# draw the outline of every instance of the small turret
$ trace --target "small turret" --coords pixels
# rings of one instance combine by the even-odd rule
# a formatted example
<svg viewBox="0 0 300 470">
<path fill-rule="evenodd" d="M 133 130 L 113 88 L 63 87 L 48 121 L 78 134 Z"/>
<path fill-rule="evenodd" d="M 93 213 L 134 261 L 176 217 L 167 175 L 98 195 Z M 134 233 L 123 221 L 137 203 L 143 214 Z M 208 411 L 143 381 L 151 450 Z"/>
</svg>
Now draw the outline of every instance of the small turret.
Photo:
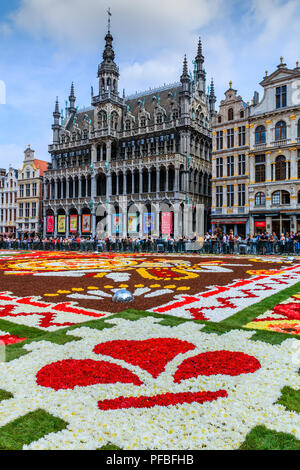
<svg viewBox="0 0 300 470">
<path fill-rule="evenodd" d="M 204 59 L 204 57 L 202 51 L 202 45 L 201 38 L 199 38 L 197 52 L 197 54 L 195 58 L 195 78 L 197 86 L 199 93 L 204 93 L 205 95 L 206 85 L 206 73 L 203 67 Z"/>
<path fill-rule="evenodd" d="M 182 74 L 180 78 L 180 83 L 181 81 L 182 87 L 180 92 L 181 102 L 181 116 L 188 115 L 188 107 L 190 99 L 191 92 L 190 87 L 190 77 L 188 71 L 188 67 L 186 55 L 184 57 Z"/>
<path fill-rule="evenodd" d="M 55 109 L 53 113 L 54 120 L 54 124 L 52 125 L 53 135 L 53 143 L 57 143 L 59 142 L 59 138 L 60 122 L 59 122 L 61 114 L 59 110 L 59 106 L 58 97 L 56 98 Z"/>
<path fill-rule="evenodd" d="M 186 55 L 184 57 L 183 66 L 183 70 L 182 74 L 180 78 L 180 80 L 184 88 L 184 84 L 188 83 L 189 85 L 190 81 L 190 77 L 188 71 L 188 67 Z"/>
<path fill-rule="evenodd" d="M 215 111 L 216 95 L 215 96 L 214 85 L 213 79 L 212 77 L 210 87 L 209 102 L 210 114 L 213 115 Z"/>
</svg>

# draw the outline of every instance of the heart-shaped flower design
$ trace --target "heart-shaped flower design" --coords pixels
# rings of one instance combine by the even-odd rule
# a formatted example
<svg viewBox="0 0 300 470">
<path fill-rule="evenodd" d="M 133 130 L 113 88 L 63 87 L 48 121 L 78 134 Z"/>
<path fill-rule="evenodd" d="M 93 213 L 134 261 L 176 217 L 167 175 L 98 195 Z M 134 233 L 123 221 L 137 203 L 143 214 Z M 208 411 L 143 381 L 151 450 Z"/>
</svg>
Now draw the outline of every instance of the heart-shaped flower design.
<svg viewBox="0 0 300 470">
<path fill-rule="evenodd" d="M 139 387 L 143 383 L 137 375 L 122 366 L 106 361 L 68 359 L 47 365 L 38 371 L 36 379 L 38 385 L 55 389 L 72 389 L 76 386 L 86 386 L 98 384 L 130 383 Z M 180 353 L 185 353 L 196 348 L 194 344 L 174 338 L 151 338 L 146 340 L 118 340 L 101 343 L 95 346 L 94 353 L 109 356 L 115 359 L 120 359 L 132 365 L 137 366 L 151 374 L 154 379 L 164 372 L 166 365 Z M 259 361 L 254 357 L 241 352 L 221 350 L 223 351 L 208 351 L 186 359 L 179 365 L 173 377 L 174 383 L 179 383 L 186 379 L 219 374 L 234 376 L 244 374 L 253 373 L 261 367 Z M 218 398 L 227 396 L 226 389 L 216 391 L 186 392 L 158 394 L 154 396 L 120 397 L 99 401 L 97 406 L 102 410 L 109 410 L 127 408 L 137 408 L 159 406 L 166 406 L 185 403 L 212 401 Z"/>
</svg>

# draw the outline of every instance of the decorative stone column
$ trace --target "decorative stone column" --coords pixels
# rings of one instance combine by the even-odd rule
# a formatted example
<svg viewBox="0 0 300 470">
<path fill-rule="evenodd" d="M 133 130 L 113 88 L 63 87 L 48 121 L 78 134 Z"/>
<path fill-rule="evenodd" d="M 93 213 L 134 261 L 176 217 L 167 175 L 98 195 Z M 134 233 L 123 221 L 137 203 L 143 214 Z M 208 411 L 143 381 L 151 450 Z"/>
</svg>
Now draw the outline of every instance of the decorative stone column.
<svg viewBox="0 0 300 470">
<path fill-rule="evenodd" d="M 69 237 L 69 214 L 66 214 L 66 230 L 65 234 L 66 232 L 66 237 Z"/>
<path fill-rule="evenodd" d="M 160 191 L 160 170 L 159 166 L 156 170 L 156 190 L 157 196 L 158 198 L 158 194 Z"/>
<path fill-rule="evenodd" d="M 179 203 L 175 203 L 174 206 L 174 238 L 178 237 L 179 235 Z"/>
<path fill-rule="evenodd" d="M 80 175 L 79 174 L 78 181 L 78 198 L 81 198 L 82 196 L 82 180 Z"/>
<path fill-rule="evenodd" d="M 91 231 L 93 238 L 96 234 L 96 214 L 97 213 L 93 212 L 91 214 Z"/>
<path fill-rule="evenodd" d="M 94 174 L 91 178 L 91 199 L 92 199 L 97 196 L 97 184 L 96 175 Z M 88 181 L 86 178 L 86 196 L 88 192 L 88 190 L 87 192 L 88 186 Z"/>
<path fill-rule="evenodd" d="M 165 187 L 165 191 L 168 192 L 169 190 L 169 169 L 167 165 L 166 170 L 166 176 Z"/>
<path fill-rule="evenodd" d="M 54 214 L 54 220 L 55 224 L 54 231 L 54 236 L 56 239 L 57 235 L 57 222 L 58 218 L 57 214 L 58 213 Z"/>
<path fill-rule="evenodd" d="M 126 195 L 127 195 L 127 182 L 126 171 L 127 170 L 123 171 L 123 194 Z"/>
<path fill-rule="evenodd" d="M 106 193 L 106 198 L 109 199 L 109 198 L 112 194 L 111 181 L 111 173 L 108 173 L 107 176 Z"/>
</svg>

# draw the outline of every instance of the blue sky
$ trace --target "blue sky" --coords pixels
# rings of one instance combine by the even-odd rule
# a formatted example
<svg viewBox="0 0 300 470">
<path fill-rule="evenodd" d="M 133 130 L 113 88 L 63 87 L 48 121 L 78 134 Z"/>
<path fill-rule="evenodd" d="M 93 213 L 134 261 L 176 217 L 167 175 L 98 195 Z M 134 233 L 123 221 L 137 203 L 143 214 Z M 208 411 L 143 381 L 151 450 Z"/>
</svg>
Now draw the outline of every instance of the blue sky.
<svg viewBox="0 0 300 470">
<path fill-rule="evenodd" d="M 69 94 L 71 82 L 74 80 L 78 106 L 90 105 L 90 87 L 97 89 L 97 66 L 101 60 L 107 23 L 106 9 L 110 6 L 112 13 L 112 31 L 117 62 L 120 68 L 120 90 L 125 89 L 127 94 L 179 80 L 183 57 L 186 52 L 192 70 L 192 61 L 196 53 L 199 34 L 202 38 L 208 82 L 213 76 L 218 102 L 222 99 L 230 81 L 246 101 L 250 101 L 256 89 L 262 98 L 262 89 L 259 84 L 267 69 L 270 73 L 276 69 L 281 54 L 289 67 L 295 67 L 296 60 L 300 60 L 299 42 L 300 37 L 299 26 L 300 15 L 299 0 L 158 0 L 145 1 L 130 0 L 0 0 L 0 79 L 6 83 L 6 104 L 0 104 L 0 167 L 7 168 L 9 164 L 18 167 L 22 163 L 24 150 L 29 143 L 36 152 L 36 158 L 49 160 L 47 148 L 52 136 L 51 126 L 55 99 L 58 95 L 62 109 Z"/>
</svg>

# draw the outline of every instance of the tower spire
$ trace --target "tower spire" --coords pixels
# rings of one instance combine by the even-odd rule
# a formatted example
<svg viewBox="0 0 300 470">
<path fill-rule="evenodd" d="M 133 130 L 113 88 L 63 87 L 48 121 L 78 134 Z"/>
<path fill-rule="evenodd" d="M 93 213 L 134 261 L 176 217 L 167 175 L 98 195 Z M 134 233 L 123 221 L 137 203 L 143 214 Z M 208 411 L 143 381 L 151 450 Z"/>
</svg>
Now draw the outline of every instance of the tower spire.
<svg viewBox="0 0 300 470">
<path fill-rule="evenodd" d="M 188 66 L 187 61 L 186 54 L 184 55 L 183 66 L 183 71 L 180 79 L 181 81 L 182 82 L 187 80 L 188 81 L 190 80 L 188 72 Z"/>
<path fill-rule="evenodd" d="M 206 87 L 206 73 L 203 67 L 204 59 L 203 53 L 202 50 L 202 42 L 200 37 L 199 37 L 197 50 L 197 54 L 195 58 L 194 65 L 195 63 L 195 78 L 197 83 L 198 89 L 200 93 L 205 93 Z"/>
<path fill-rule="evenodd" d="M 69 109 L 69 113 L 77 111 L 76 110 L 75 105 L 76 99 L 74 89 L 74 84 L 72 81 L 70 94 L 69 99 L 70 106 Z"/>
<path fill-rule="evenodd" d="M 110 18 L 112 15 L 111 11 L 110 10 L 110 6 L 107 11 L 108 17 L 108 33 L 110 33 Z"/>
<path fill-rule="evenodd" d="M 209 100 L 210 114 L 213 115 L 215 111 L 216 95 L 215 96 L 214 86 L 214 82 L 212 77 L 211 80 L 210 89 Z"/>
<path fill-rule="evenodd" d="M 59 104 L 58 97 L 56 97 L 55 109 L 53 115 L 55 117 L 54 115 L 60 115 L 59 106 Z"/>
<path fill-rule="evenodd" d="M 60 125 L 59 121 L 61 114 L 59 110 L 59 104 L 58 97 L 56 97 L 55 109 L 53 113 L 54 121 L 53 126 L 52 124 L 53 136 L 53 143 L 58 143 L 59 141 L 59 135 Z"/>
<path fill-rule="evenodd" d="M 118 89 L 119 69 L 114 61 L 115 57 L 115 54 L 112 43 L 113 43 L 113 37 L 110 30 L 111 25 L 111 21 L 110 19 L 112 15 L 109 7 L 107 11 L 108 17 L 108 30 L 105 36 L 105 44 L 102 56 L 103 58 L 101 63 L 98 67 L 99 89 L 99 96 L 102 96 L 107 93 L 111 96 L 111 95 L 118 96 Z M 92 98 L 93 105 L 95 103 L 95 99 Z"/>
</svg>

